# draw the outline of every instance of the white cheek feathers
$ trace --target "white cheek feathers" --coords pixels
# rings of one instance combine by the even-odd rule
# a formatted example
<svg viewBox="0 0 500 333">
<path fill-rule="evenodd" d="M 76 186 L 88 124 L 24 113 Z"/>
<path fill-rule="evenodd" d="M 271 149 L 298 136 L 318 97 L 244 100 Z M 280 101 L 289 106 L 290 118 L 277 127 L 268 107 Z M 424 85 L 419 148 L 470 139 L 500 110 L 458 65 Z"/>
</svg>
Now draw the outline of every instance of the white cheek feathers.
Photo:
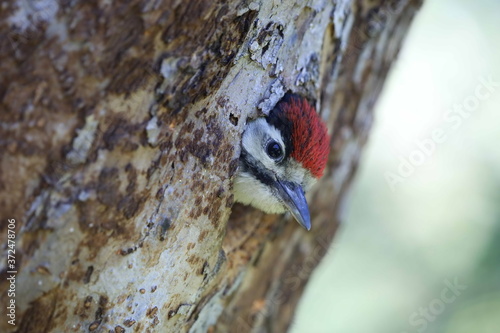
<svg viewBox="0 0 500 333">
<path fill-rule="evenodd" d="M 277 198 L 270 188 L 259 181 L 254 176 L 247 172 L 241 172 L 236 175 L 233 187 L 235 201 L 239 202 L 243 204 L 253 206 L 267 213 L 274 214 L 278 214 L 286 212 L 285 208 Z"/>
</svg>

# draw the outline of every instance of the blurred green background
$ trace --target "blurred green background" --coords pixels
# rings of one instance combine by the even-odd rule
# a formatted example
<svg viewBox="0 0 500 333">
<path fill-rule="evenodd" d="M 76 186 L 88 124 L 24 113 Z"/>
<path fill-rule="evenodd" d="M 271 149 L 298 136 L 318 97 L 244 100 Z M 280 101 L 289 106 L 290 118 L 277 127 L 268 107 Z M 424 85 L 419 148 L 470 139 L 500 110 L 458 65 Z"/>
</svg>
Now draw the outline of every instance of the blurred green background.
<svg viewBox="0 0 500 333">
<path fill-rule="evenodd" d="M 338 232 L 332 249 L 323 260 L 310 281 L 291 328 L 292 333 L 389 333 L 416 332 L 439 333 L 500 333 L 500 0 L 427 0 L 416 18 L 375 110 L 376 118 L 349 201 L 346 220 Z M 404 177 L 399 174 L 402 159 L 419 165 L 402 169 Z M 441 131 L 438 142 L 429 143 L 436 131 Z M 388 172 L 396 183 L 391 187 L 386 179 Z"/>
</svg>

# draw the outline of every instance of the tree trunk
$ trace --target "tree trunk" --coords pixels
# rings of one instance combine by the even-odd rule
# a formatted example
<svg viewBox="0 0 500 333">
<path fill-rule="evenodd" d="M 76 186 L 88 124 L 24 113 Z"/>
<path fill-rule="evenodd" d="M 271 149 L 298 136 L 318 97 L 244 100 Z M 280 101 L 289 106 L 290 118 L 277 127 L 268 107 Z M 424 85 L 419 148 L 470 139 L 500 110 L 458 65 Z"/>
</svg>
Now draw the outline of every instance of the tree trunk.
<svg viewBox="0 0 500 333">
<path fill-rule="evenodd" d="M 1 332 L 285 332 L 291 323 L 298 300 L 311 273 L 326 252 L 342 215 L 343 203 L 372 122 L 372 108 L 421 0 L 393 1 L 294 1 L 131 1 L 16 1 L 3 3 L 0 15 L 0 41 L 1 159 L 0 192 L 2 261 L 1 302 L 3 310 L 15 299 L 15 327 L 4 313 L 0 322 Z M 248 120 L 267 113 L 288 89 L 313 100 L 332 134 L 331 152 L 325 176 L 309 195 L 313 229 L 307 233 L 287 216 L 270 215 L 234 203 L 230 185 L 236 171 L 242 133 Z M 15 297 L 10 282 L 15 278 Z"/>
</svg>

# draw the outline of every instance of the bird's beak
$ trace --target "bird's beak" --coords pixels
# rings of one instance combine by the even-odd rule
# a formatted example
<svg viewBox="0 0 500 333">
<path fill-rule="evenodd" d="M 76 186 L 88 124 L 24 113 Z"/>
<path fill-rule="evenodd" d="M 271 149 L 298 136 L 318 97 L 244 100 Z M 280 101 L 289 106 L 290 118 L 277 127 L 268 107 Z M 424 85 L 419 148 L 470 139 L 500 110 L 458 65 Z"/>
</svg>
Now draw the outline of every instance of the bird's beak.
<svg viewBox="0 0 500 333">
<path fill-rule="evenodd" d="M 278 180 L 277 185 L 278 194 L 284 205 L 290 212 L 300 225 L 307 230 L 311 229 L 310 215 L 307 202 L 305 196 L 304 192 L 301 186 L 295 183 Z"/>
</svg>

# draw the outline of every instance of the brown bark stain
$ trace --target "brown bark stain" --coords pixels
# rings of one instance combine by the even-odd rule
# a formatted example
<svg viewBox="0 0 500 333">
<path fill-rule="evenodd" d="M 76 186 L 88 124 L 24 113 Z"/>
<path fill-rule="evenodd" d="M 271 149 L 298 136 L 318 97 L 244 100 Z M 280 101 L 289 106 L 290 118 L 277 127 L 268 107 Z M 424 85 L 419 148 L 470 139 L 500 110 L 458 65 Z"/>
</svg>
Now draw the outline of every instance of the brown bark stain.
<svg viewBox="0 0 500 333">
<path fill-rule="evenodd" d="M 45 332 L 49 332 L 54 325 L 55 306 L 58 299 L 58 290 L 52 290 L 51 292 L 43 297 L 33 301 L 30 307 L 25 313 L 23 317 L 19 322 L 20 324 L 17 333 L 29 333 L 38 331 Z M 57 316 L 65 317 L 67 313 L 58 313 Z M 46 311 L 41 311 L 42 308 Z"/>
<path fill-rule="evenodd" d="M 172 56 L 178 59 L 177 66 L 179 71 L 178 78 L 166 87 L 159 102 L 168 110 L 173 110 L 175 115 L 180 112 L 183 106 L 189 103 L 193 103 L 207 96 L 218 88 L 231 68 L 230 64 L 240 47 L 245 36 L 256 16 L 257 12 L 251 10 L 240 16 L 236 16 L 233 8 L 221 1 L 209 2 L 201 0 L 195 0 L 175 7 L 166 20 L 166 28 L 161 36 L 165 49 L 162 60 Z M 186 117 L 179 115 L 180 119 Z"/>
</svg>

